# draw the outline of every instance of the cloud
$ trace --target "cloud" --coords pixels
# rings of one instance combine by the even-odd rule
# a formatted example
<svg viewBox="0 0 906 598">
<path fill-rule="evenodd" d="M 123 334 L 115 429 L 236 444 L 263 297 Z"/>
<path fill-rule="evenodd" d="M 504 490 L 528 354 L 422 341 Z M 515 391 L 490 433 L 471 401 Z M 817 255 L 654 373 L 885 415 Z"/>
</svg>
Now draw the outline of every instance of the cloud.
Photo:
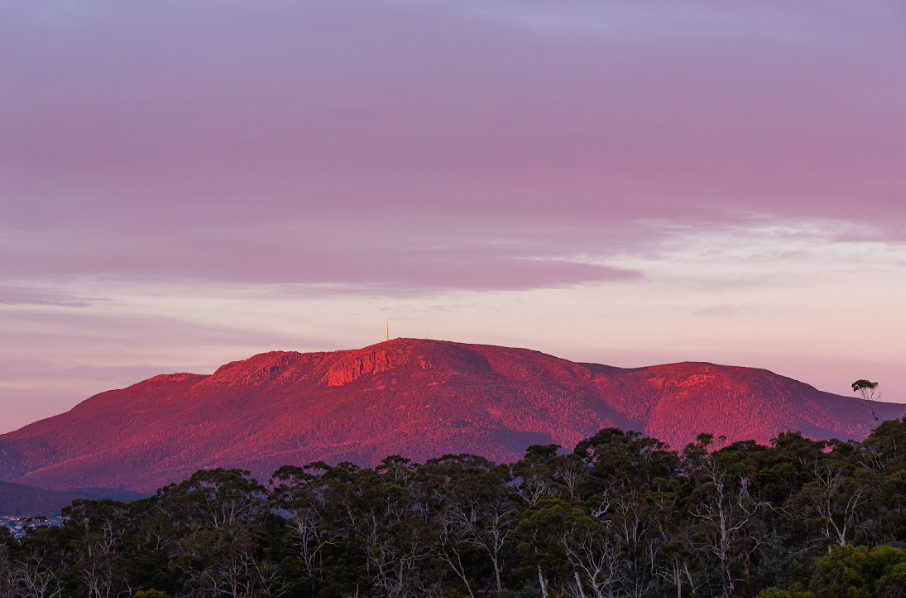
<svg viewBox="0 0 906 598">
<path fill-rule="evenodd" d="M 449 290 L 503 290 L 558 287 L 582 284 L 640 280 L 640 272 L 581 258 L 582 250 L 607 248 L 594 247 L 585 240 L 570 240 L 554 229 L 540 230 L 532 223 L 497 225 L 493 221 L 475 224 L 467 237 L 449 229 L 450 220 L 435 232 L 427 223 L 438 220 L 436 216 L 427 217 L 413 230 L 404 230 L 385 215 L 372 218 L 370 223 L 326 213 L 312 219 L 299 219 L 298 225 L 268 226 L 252 223 L 247 227 L 193 225 L 167 238 L 167 227 L 147 226 L 145 230 L 108 230 L 102 237 L 81 227 L 68 230 L 38 231 L 24 235 L 9 231 L 0 246 L 9 259 L 0 264 L 0 279 L 14 280 L 35 277 L 69 283 L 81 279 L 131 280 L 264 285 L 320 285 L 322 289 L 387 294 L 432 293 Z M 9 289 L 0 295 L 8 301 L 64 301 L 64 297 L 50 293 Z"/>
<path fill-rule="evenodd" d="M 600 225 L 653 214 L 666 218 L 705 216 L 725 221 L 750 210 L 790 217 L 904 220 L 899 171 L 904 154 L 906 85 L 897 74 L 906 68 L 902 26 L 872 1 L 853 6 L 780 2 L 739 5 L 715 2 L 600 3 L 468 2 L 461 8 L 424 2 L 231 2 L 208 13 L 209 2 L 71 3 L 69 10 L 13 2 L 4 19 L 0 72 L 20 83 L 4 95 L 0 124 L 1 217 L 21 227 L 48 228 L 72 218 L 98 234 L 157 225 L 162 238 L 191 235 L 188 226 L 317 218 L 330 210 L 361 220 L 386 209 L 410 215 L 409 230 L 419 227 L 421 215 L 460 214 L 499 222 L 518 214 L 543 222 L 585 220 Z M 568 31 L 548 36 L 467 15 L 481 7 L 530 20 L 539 11 L 549 20 L 620 23 L 619 38 L 577 38 Z M 679 34 L 650 36 L 651 25 L 672 25 Z M 727 34 L 727 13 L 748 35 Z"/>
<path fill-rule="evenodd" d="M 20 305 L 66 307 L 85 307 L 91 304 L 89 301 L 77 295 L 58 290 L 33 288 L 13 287 L 0 285 L 0 305 Z"/>
</svg>

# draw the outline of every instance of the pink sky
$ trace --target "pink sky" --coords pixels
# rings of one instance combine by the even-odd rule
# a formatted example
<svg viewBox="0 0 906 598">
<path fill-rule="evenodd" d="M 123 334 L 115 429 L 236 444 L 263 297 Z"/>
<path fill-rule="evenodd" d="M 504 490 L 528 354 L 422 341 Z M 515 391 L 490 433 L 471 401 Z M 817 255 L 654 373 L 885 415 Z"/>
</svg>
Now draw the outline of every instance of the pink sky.
<svg viewBox="0 0 906 598">
<path fill-rule="evenodd" d="M 906 402 L 906 76 L 906 9 L 900 0 L 631 1 L 449 0 L 238 0 L 54 1 L 8 0 L 0 4 L 0 433 L 66 409 L 89 395 L 166 371 L 209 372 L 222 363 L 270 349 L 318 350 L 359 347 L 380 340 L 388 317 L 396 334 L 456 340 L 527 346 L 576 360 L 635 366 L 667 361 L 702 360 L 765 367 L 843 395 L 860 376 L 880 380 L 885 399 Z"/>
</svg>

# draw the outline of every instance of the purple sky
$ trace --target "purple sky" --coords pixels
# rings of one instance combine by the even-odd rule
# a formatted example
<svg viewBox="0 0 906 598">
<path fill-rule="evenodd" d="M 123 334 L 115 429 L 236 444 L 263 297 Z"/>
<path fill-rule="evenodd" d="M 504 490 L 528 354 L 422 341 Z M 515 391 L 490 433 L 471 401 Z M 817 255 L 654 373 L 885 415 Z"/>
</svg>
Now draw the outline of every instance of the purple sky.
<svg viewBox="0 0 906 598">
<path fill-rule="evenodd" d="M 63 410 L 91 394 L 166 371 L 210 372 L 221 363 L 271 349 L 319 350 L 357 347 L 380 340 L 388 317 L 396 334 L 457 340 L 527 346 L 577 360 L 632 366 L 668 361 L 703 360 L 766 367 L 843 395 L 856 377 L 879 379 L 886 399 L 906 402 L 906 8 L 900 0 L 635 1 L 631 0 L 144 0 L 0 0 L 0 433 Z"/>
</svg>

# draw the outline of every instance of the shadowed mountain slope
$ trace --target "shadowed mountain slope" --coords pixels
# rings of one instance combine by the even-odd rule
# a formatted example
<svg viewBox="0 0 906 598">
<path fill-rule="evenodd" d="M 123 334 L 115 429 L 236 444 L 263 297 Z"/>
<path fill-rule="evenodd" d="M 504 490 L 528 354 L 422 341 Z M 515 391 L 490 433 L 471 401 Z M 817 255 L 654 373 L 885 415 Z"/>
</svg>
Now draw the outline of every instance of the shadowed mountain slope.
<svg viewBox="0 0 906 598">
<path fill-rule="evenodd" d="M 528 445 L 555 443 L 568 447 L 606 427 L 638 430 L 680 449 L 700 432 L 767 443 L 781 431 L 800 431 L 814 439 L 864 438 L 876 423 L 866 402 L 821 392 L 808 385 L 762 370 L 697 363 L 685 363 L 630 369 L 575 363 L 530 350 L 426 340 L 399 339 L 358 350 L 321 353 L 272 352 L 224 365 L 211 375 L 175 374 L 157 376 L 128 388 L 98 394 L 65 413 L 0 436 L 0 479 L 51 489 L 98 487 L 151 491 L 166 483 L 181 480 L 199 468 L 242 467 L 264 480 L 279 466 L 322 460 L 373 465 L 392 453 L 422 460 L 450 453 L 470 452 L 500 461 L 517 460 Z M 906 405 L 878 403 L 872 405 L 880 421 L 904 416 Z"/>
<path fill-rule="evenodd" d="M 116 492 L 104 490 L 88 489 L 84 490 L 60 491 L 47 490 L 8 482 L 0 482 L 0 516 L 23 516 L 27 517 L 59 515 L 62 509 L 78 499 L 88 499 L 93 500 L 107 498 L 123 501 L 128 501 L 140 498 L 145 495 L 126 491 Z"/>
<path fill-rule="evenodd" d="M 71 491 L 52 491 L 4 482 L 0 482 L 0 516 L 23 516 L 30 517 L 59 515 L 62 508 L 71 504 L 74 500 L 92 498 L 87 494 Z"/>
</svg>

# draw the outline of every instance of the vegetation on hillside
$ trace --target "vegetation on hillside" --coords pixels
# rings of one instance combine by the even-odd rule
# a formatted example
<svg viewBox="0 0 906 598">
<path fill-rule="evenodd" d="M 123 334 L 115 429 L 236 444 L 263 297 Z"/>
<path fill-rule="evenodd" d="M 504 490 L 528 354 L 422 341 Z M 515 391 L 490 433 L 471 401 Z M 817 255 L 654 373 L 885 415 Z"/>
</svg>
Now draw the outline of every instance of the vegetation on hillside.
<svg viewBox="0 0 906 598">
<path fill-rule="evenodd" d="M 328 353 L 269 352 L 222 366 L 212 375 L 175 374 L 158 376 L 124 389 L 103 393 L 84 401 L 71 411 L 0 436 L 0 480 L 56 490 L 78 487 L 121 488 L 146 493 L 184 479 L 200 467 L 219 466 L 249 470 L 256 479 L 267 480 L 281 465 L 323 461 L 377 467 L 386 455 L 404 455 L 420 462 L 448 453 L 470 453 L 508 464 L 520 459 L 529 445 L 555 443 L 569 448 L 605 427 L 638 430 L 679 450 L 702 432 L 726 436 L 729 442 L 751 440 L 766 444 L 785 430 L 797 430 L 812 439 L 865 439 L 879 421 L 904 418 L 906 404 L 865 401 L 821 392 L 811 386 L 764 370 L 691 362 L 630 369 L 575 363 L 530 350 L 414 339 L 397 339 L 359 350 Z M 867 386 L 878 384 L 862 379 L 858 393 L 877 398 Z"/>
<path fill-rule="evenodd" d="M 882 423 L 864 443 L 811 441 L 795 433 L 781 434 L 770 447 L 742 441 L 714 451 L 713 438 L 704 435 L 677 454 L 656 440 L 613 429 L 603 430 L 565 455 L 555 446 L 535 446 L 515 465 L 499 465 L 471 455 L 449 455 L 420 465 L 392 456 L 374 469 L 320 463 L 280 469 L 266 486 L 239 470 L 199 471 L 188 480 L 159 490 L 155 496 L 127 504 L 110 501 L 77 501 L 64 512 L 69 518 L 63 527 L 35 530 L 17 541 L 0 529 L 0 598 L 161 598 L 165 596 L 251 598 L 435 597 L 440 598 L 766 597 L 904 597 L 906 588 L 906 420 Z"/>
</svg>

